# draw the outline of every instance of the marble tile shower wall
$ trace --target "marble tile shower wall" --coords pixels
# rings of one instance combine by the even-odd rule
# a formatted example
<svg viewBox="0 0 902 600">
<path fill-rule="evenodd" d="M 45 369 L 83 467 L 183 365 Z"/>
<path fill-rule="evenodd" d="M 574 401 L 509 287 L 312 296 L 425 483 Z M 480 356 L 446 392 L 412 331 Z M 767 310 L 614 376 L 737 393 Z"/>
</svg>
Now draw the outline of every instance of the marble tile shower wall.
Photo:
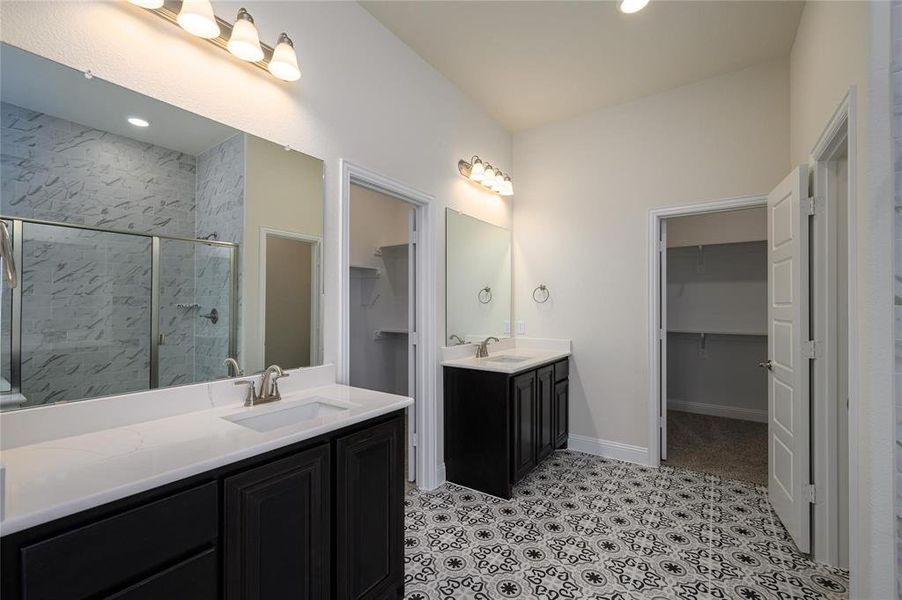
<svg viewBox="0 0 902 600">
<path fill-rule="evenodd" d="M 896 544 L 897 570 L 897 599 L 902 600 L 902 2 L 895 0 L 892 5 L 893 69 L 894 150 L 895 190 L 895 360 L 896 383 L 895 388 L 896 439 L 895 455 L 896 459 Z"/>
<path fill-rule="evenodd" d="M 196 237 L 205 237 L 214 233 L 219 241 L 243 243 L 244 226 L 245 162 L 245 134 L 238 134 L 197 156 Z M 230 315 L 230 263 L 228 250 L 224 247 L 199 245 L 194 254 L 196 290 L 196 301 L 206 315 L 215 307 L 219 313 L 219 321 L 215 324 L 209 319 L 194 319 L 194 359 L 195 377 L 197 381 L 206 381 L 227 375 L 221 363 L 228 355 L 230 318 L 239 319 L 236 330 L 241 331 L 240 315 Z"/>
<path fill-rule="evenodd" d="M 0 102 L 0 166 L 3 184 L 0 190 L 0 211 L 3 215 L 74 223 L 113 229 L 195 238 L 216 230 L 222 239 L 240 242 L 243 232 L 243 135 L 236 136 L 196 158 L 186 154 L 141 142 Z M 26 225 L 23 264 L 23 390 L 30 405 L 146 389 L 149 383 L 150 288 L 150 239 L 142 237 Z M 227 250 L 161 239 L 161 313 L 160 384 L 164 386 L 204 380 L 225 374 L 220 364 L 228 349 L 228 269 Z M 177 307 L 201 303 L 205 313 L 217 305 L 221 318 L 216 326 L 199 317 L 200 309 Z M 9 349 L 9 322 L 4 315 L 0 344 Z M 3 351 L 1 368 L 8 371 L 8 352 Z M 9 293 L 1 299 L 8 308 Z M 203 199 L 198 213 L 196 196 Z"/>
</svg>

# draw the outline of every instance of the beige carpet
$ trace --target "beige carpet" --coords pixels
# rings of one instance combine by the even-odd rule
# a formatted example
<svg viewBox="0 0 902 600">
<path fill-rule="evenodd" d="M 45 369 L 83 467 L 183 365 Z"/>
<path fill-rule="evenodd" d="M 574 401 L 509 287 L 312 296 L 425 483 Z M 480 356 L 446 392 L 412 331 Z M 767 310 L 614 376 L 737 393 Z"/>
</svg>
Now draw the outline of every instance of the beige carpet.
<svg viewBox="0 0 902 600">
<path fill-rule="evenodd" d="M 763 486 L 767 486 L 767 424 L 674 411 L 668 411 L 667 424 L 667 465 L 677 466 L 726 478 L 746 481 Z"/>
</svg>

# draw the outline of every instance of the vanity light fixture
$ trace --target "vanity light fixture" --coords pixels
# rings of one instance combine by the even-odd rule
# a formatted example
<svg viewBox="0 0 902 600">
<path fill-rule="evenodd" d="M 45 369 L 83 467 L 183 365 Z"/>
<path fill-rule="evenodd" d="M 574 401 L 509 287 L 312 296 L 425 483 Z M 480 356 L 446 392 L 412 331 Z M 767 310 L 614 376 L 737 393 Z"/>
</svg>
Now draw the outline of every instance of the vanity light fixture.
<svg viewBox="0 0 902 600">
<path fill-rule="evenodd" d="M 277 44 L 273 52 L 272 58 L 269 63 L 269 71 L 277 78 L 287 81 L 297 81 L 301 76 L 293 43 L 287 34 L 283 32 L 279 36 Z"/>
<path fill-rule="evenodd" d="M 239 59 L 252 62 L 256 62 L 263 59 L 264 53 L 260 45 L 259 36 L 252 17 L 245 8 L 241 8 L 238 13 L 227 46 L 228 50 Z"/>
<path fill-rule="evenodd" d="M 137 127 L 144 128 L 148 127 L 150 124 L 148 121 L 139 117 L 133 116 L 126 119 L 132 125 Z"/>
<path fill-rule="evenodd" d="M 649 4 L 650 0 L 618 0 L 617 4 L 620 11 L 626 14 L 632 14 L 638 12 L 644 8 Z"/>
<path fill-rule="evenodd" d="M 473 156 L 470 162 L 462 159 L 458 161 L 458 169 L 461 175 L 474 182 L 479 184 L 483 187 L 503 196 L 513 196 L 513 187 L 511 177 L 503 173 L 488 163 L 484 162 L 477 156 Z"/>
<path fill-rule="evenodd" d="M 127 0 L 132 4 L 148 10 L 154 14 L 178 25 L 186 31 L 230 52 L 233 56 L 267 71 L 279 80 L 294 81 L 300 79 L 301 75 L 293 42 L 286 33 L 280 33 L 275 48 L 259 41 L 259 35 L 254 20 L 245 8 L 240 8 L 234 25 L 216 16 L 209 0 Z"/>
<path fill-rule="evenodd" d="M 206 39 L 212 39 L 220 36 L 220 28 L 209 0 L 183 0 L 177 19 L 178 24 L 185 30 L 193 35 Z"/>
</svg>

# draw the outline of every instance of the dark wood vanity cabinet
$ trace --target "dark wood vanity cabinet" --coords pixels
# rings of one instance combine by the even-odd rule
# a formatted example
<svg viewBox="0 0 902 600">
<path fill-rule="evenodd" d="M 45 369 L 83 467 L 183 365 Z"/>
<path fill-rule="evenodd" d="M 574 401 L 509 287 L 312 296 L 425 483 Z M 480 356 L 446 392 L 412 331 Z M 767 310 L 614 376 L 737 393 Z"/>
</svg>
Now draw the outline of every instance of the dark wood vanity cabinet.
<svg viewBox="0 0 902 600">
<path fill-rule="evenodd" d="M 118 600 L 311 599 L 368 599 L 399 598 L 403 593 L 403 413 L 396 412 L 92 509 L 0 538 L 0 598 L 33 600 L 114 598 Z"/>
<path fill-rule="evenodd" d="M 265 600 L 269 598 L 299 597 L 313 599 L 329 598 L 330 450 L 328 443 L 226 478 L 223 483 L 224 523 L 223 540 L 225 600 Z"/>
<path fill-rule="evenodd" d="M 512 487 L 557 448 L 566 448 L 569 429 L 568 389 L 569 363 L 566 359 L 511 375 L 497 372 L 453 367 L 444 368 L 445 444 L 445 462 L 448 481 L 505 498 L 511 498 Z"/>
</svg>

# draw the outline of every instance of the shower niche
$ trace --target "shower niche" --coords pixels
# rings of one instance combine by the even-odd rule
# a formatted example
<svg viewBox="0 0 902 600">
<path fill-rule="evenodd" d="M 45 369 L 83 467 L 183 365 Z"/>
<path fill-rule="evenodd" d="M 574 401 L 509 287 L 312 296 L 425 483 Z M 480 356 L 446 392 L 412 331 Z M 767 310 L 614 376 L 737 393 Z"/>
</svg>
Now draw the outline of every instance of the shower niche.
<svg viewBox="0 0 902 600">
<path fill-rule="evenodd" d="M 265 369 L 267 359 L 278 354 L 285 368 L 312 366 L 321 362 L 319 315 L 321 278 L 319 254 L 322 242 L 322 164 L 320 160 L 58 64 L 3 43 L 0 55 L 0 198 L 2 285 L 0 292 L 0 409 L 7 410 L 214 380 L 236 375 L 224 365 L 225 358 L 235 358 L 247 374 Z M 260 239 L 272 234 L 305 240 L 307 261 L 278 256 L 278 246 Z M 268 308 L 287 316 L 278 325 L 279 339 L 267 341 L 265 322 Z M 281 280 L 292 281 L 291 294 L 266 295 Z M 128 120 L 136 115 L 150 125 L 136 128 Z M 270 286 L 266 285 L 267 264 L 271 272 Z M 278 353 L 266 350 L 277 343 Z"/>
</svg>

